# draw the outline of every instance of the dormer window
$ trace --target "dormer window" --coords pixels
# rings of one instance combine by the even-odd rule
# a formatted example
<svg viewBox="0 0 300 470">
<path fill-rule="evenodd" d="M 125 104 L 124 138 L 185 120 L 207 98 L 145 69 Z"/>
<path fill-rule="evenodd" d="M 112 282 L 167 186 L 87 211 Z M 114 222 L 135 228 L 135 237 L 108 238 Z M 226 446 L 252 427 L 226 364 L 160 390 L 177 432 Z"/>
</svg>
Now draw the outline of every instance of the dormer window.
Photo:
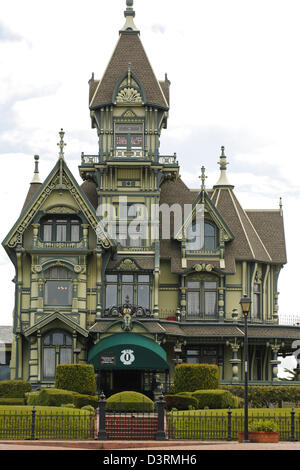
<svg viewBox="0 0 300 470">
<path fill-rule="evenodd" d="M 191 251 L 198 250 L 215 250 L 217 247 L 217 228 L 213 223 L 209 222 L 204 222 L 204 240 L 201 234 L 201 223 L 197 224 L 195 223 L 189 226 L 187 230 L 187 236 L 186 249 Z"/>
<path fill-rule="evenodd" d="M 41 222 L 41 230 L 40 234 L 43 241 L 46 242 L 79 242 L 81 235 L 81 221 L 79 218 L 72 216 L 54 216 L 45 218 Z"/>
</svg>

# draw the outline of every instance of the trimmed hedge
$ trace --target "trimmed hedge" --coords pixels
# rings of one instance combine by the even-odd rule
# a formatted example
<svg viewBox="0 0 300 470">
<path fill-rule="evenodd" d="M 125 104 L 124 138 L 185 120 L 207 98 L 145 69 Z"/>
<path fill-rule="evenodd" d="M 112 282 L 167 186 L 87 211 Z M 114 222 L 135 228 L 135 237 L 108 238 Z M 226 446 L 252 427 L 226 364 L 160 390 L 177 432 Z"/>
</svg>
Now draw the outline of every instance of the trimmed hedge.
<svg viewBox="0 0 300 470">
<path fill-rule="evenodd" d="M 206 389 L 219 389 L 219 370 L 217 365 L 205 364 L 180 364 L 175 367 L 174 384 L 174 393 L 177 394 L 180 392 L 193 392 L 197 390 Z"/>
<path fill-rule="evenodd" d="M 42 389 L 39 394 L 38 399 L 38 404 L 41 406 L 60 406 L 63 404 L 69 403 L 73 403 L 74 401 L 74 392 L 66 390 L 62 390 L 53 388 L 54 389 Z"/>
<path fill-rule="evenodd" d="M 9 406 L 14 405 L 21 406 L 25 404 L 25 402 L 24 398 L 0 398 L 0 406 L 4 405 L 8 405 Z"/>
<path fill-rule="evenodd" d="M 31 383 L 21 380 L 9 380 L 5 381 L 1 381 L 0 384 L 0 397 L 5 398 L 25 398 L 25 393 L 31 392 L 32 388 L 32 387 Z"/>
<path fill-rule="evenodd" d="M 96 385 L 95 374 L 93 365 L 89 364 L 59 364 L 56 369 L 56 373 L 55 388 L 58 389 L 73 391 L 81 394 L 90 395 L 96 395 Z"/>
<path fill-rule="evenodd" d="M 39 405 L 39 396 L 40 392 L 38 391 L 34 391 L 36 392 L 32 392 L 26 393 L 26 395 L 25 400 L 27 405 L 30 406 L 28 405 L 34 406 Z"/>
<path fill-rule="evenodd" d="M 154 402 L 148 397 L 138 392 L 130 391 L 125 391 L 113 395 L 108 398 L 106 402 L 106 411 L 132 411 L 136 412 L 141 411 L 154 411 Z"/>
<path fill-rule="evenodd" d="M 81 408 L 87 405 L 91 406 L 95 409 L 98 405 L 98 400 L 97 396 L 93 396 L 80 394 L 68 390 L 64 390 L 51 388 L 49 389 L 43 389 L 39 391 L 35 392 L 28 393 L 27 398 L 27 405 L 38 406 L 59 406 L 71 403 L 77 408 Z"/>
<path fill-rule="evenodd" d="M 280 406 L 283 401 L 296 403 L 300 401 L 300 386 L 284 385 L 262 386 L 248 385 L 248 392 L 249 406 L 255 408 L 264 408 L 269 407 L 271 403 Z M 244 398 L 244 386 L 240 385 L 225 385 L 221 387 L 223 390 L 227 390 L 240 398 Z"/>
<path fill-rule="evenodd" d="M 82 408 L 86 406 L 92 406 L 94 410 L 95 409 L 98 407 L 98 398 L 97 396 L 78 394 L 74 394 L 74 403 L 76 408 Z"/>
<path fill-rule="evenodd" d="M 197 398 L 192 396 L 192 395 L 182 393 L 180 394 L 170 395 L 166 395 L 165 394 L 164 399 L 166 403 L 166 408 L 168 411 L 173 409 L 174 407 L 178 410 L 188 410 L 190 406 L 191 407 L 195 408 L 193 409 L 198 409 L 198 402 Z"/>
<path fill-rule="evenodd" d="M 228 391 L 224 390 L 198 390 L 191 395 L 198 400 L 198 409 L 203 409 L 207 407 L 210 409 L 217 409 L 238 408 L 238 399 L 233 394 Z"/>
</svg>

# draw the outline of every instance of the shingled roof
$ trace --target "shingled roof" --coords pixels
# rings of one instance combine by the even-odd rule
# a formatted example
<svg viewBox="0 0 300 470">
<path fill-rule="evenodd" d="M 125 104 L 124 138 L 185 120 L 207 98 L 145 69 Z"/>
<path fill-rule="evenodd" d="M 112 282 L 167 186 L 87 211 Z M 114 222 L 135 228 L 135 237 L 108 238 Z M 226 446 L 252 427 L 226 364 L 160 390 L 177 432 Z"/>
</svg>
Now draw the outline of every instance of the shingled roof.
<svg viewBox="0 0 300 470">
<path fill-rule="evenodd" d="M 90 109 L 94 109 L 112 103 L 112 96 L 116 84 L 128 70 L 128 65 L 130 62 L 132 73 L 138 78 L 144 89 L 146 96 L 146 104 L 168 109 L 168 96 L 166 97 L 160 83 L 157 79 L 154 73 L 151 65 L 140 39 L 138 32 L 131 32 L 121 31 L 120 36 L 115 49 L 108 65 L 102 79 L 98 82 L 96 87 L 96 81 L 90 80 L 90 93 L 91 97 L 90 102 Z M 168 81 L 164 87 L 165 93 L 168 92 Z"/>
<path fill-rule="evenodd" d="M 235 260 L 250 260 L 271 263 L 287 263 L 286 254 L 283 219 L 281 211 L 263 210 L 244 210 L 238 200 L 233 190 L 233 186 L 217 186 L 212 190 L 206 191 L 208 195 L 234 235 L 234 239 L 226 243 L 225 250 L 225 267 L 224 272 L 235 272 Z M 172 204 L 177 203 L 184 207 L 184 204 L 192 204 L 199 195 L 198 191 L 190 190 L 179 177 L 175 182 L 171 181 L 166 181 L 161 188 L 160 204 L 166 203 L 171 206 Z M 161 240 L 160 245 L 160 253 L 162 258 L 171 259 L 171 270 L 174 272 L 182 272 L 190 268 L 194 262 L 188 263 L 186 268 L 182 268 L 180 243 L 174 240 Z M 201 261 L 201 255 L 198 260 Z"/>
</svg>

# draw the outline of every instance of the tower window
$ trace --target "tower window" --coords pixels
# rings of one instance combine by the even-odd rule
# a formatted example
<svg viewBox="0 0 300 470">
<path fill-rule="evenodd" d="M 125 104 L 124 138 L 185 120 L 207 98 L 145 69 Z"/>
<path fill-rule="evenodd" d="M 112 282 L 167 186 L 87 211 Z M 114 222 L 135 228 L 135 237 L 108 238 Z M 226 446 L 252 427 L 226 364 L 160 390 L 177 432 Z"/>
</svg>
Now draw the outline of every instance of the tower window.
<svg viewBox="0 0 300 470">
<path fill-rule="evenodd" d="M 116 124 L 115 129 L 115 143 L 116 149 L 127 151 L 142 150 L 143 146 L 143 125 L 131 124 Z"/>
</svg>

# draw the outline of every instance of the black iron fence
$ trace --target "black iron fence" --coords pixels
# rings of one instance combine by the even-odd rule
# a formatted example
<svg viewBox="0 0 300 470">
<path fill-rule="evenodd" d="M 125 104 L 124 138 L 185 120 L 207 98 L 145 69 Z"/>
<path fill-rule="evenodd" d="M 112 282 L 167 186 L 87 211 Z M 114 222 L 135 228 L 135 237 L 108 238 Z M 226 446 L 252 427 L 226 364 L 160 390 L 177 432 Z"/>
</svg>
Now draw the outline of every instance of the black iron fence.
<svg viewBox="0 0 300 470">
<path fill-rule="evenodd" d="M 173 412 L 167 413 L 167 437 L 171 440 L 183 439 L 216 440 L 225 440 L 229 441 L 238 439 L 238 432 L 243 432 L 244 428 L 244 418 L 243 411 L 234 414 L 230 408 L 226 413 L 227 414 L 210 411 L 198 413 L 193 411 L 187 412 Z M 258 412 L 249 414 L 249 425 L 253 422 L 264 420 L 270 421 L 274 421 L 277 425 L 280 440 L 296 441 L 300 440 L 300 415 L 296 415 L 294 408 L 290 411 L 276 415 L 267 412 L 263 413 Z"/>
<path fill-rule="evenodd" d="M 94 439 L 95 435 L 95 413 L 65 413 L 54 411 L 48 411 L 45 413 L 38 411 L 34 408 L 30 411 L 22 410 L 18 411 L 17 408 L 13 410 L 1 410 L 0 415 L 0 439 L 5 440 L 73 440 L 77 440 Z"/>
</svg>

